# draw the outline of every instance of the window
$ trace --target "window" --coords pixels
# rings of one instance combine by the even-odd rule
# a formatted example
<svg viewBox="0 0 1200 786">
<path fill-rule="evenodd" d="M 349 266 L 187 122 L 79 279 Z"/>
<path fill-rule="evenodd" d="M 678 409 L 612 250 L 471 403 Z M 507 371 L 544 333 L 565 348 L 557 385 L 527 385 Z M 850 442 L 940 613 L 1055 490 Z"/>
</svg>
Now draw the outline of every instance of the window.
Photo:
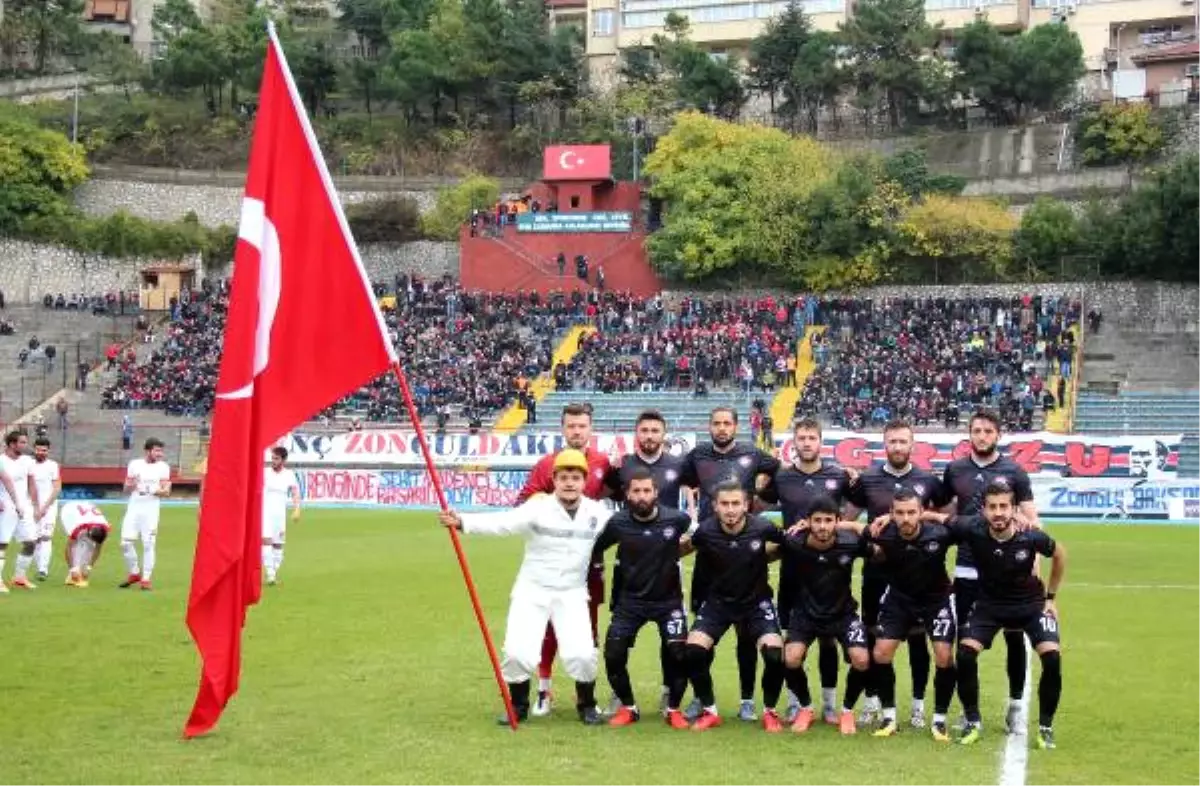
<svg viewBox="0 0 1200 786">
<path fill-rule="evenodd" d="M 592 26 L 591 35 L 594 37 L 606 37 L 614 35 L 614 11 L 611 9 L 601 9 L 592 11 Z"/>
</svg>

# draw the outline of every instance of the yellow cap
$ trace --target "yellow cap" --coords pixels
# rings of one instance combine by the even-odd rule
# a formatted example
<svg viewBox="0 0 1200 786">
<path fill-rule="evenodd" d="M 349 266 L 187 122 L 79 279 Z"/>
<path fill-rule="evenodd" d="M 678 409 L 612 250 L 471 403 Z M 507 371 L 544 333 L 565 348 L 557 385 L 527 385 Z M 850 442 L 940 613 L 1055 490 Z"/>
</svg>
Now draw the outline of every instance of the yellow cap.
<svg viewBox="0 0 1200 786">
<path fill-rule="evenodd" d="M 559 452 L 555 458 L 553 468 L 555 472 L 565 469 L 576 469 L 586 474 L 589 469 L 588 463 L 585 454 L 581 451 L 569 448 Z"/>
</svg>

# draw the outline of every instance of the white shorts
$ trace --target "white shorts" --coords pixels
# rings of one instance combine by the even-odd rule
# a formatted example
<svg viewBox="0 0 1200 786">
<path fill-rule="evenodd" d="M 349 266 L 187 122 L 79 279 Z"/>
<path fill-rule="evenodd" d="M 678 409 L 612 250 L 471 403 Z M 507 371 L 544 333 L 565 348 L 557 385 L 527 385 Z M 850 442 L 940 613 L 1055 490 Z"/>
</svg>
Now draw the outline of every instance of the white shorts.
<svg viewBox="0 0 1200 786">
<path fill-rule="evenodd" d="M 52 538 L 58 517 L 58 508 L 57 504 L 49 509 L 37 524 L 36 533 L 38 538 Z"/>
<path fill-rule="evenodd" d="M 262 522 L 262 540 L 274 543 L 281 543 L 285 540 L 287 518 L 286 513 L 282 515 L 264 515 Z"/>
<path fill-rule="evenodd" d="M 156 535 L 159 523 L 159 512 L 158 508 L 146 509 L 134 504 L 129 504 L 126 509 L 121 528 L 121 540 L 126 541 L 145 540 Z"/>
<path fill-rule="evenodd" d="M 28 542 L 36 539 L 36 528 L 28 513 L 24 519 L 18 519 L 16 512 L 7 504 L 5 509 L 0 512 L 0 545 L 8 545 L 11 541 Z"/>
</svg>

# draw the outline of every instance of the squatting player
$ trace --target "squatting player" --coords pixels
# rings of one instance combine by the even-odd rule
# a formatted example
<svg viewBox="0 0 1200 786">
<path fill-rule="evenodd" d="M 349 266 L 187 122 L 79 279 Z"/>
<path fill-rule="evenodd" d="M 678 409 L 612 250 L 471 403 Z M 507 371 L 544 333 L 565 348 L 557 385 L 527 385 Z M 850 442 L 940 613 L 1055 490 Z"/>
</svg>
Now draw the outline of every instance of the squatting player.
<svg viewBox="0 0 1200 786">
<path fill-rule="evenodd" d="M 806 418 L 796 421 L 793 430 L 794 459 L 790 465 L 780 467 L 760 494 L 762 501 L 780 506 L 785 530 L 808 518 L 814 502 L 822 498 L 832 499 L 839 507 L 843 505 L 851 488 L 851 475 L 836 462 L 821 459 L 822 435 L 821 425 L 814 419 Z M 819 668 L 823 698 L 823 714 L 826 723 L 837 724 L 836 693 L 839 663 L 835 641 L 823 638 L 819 650 Z M 788 550 L 783 550 L 779 576 L 778 607 L 781 623 L 787 629 L 799 581 L 797 561 Z M 803 704 L 789 687 L 789 706 L 786 718 L 789 722 L 794 720 Z"/>
<path fill-rule="evenodd" d="M 653 476 L 657 490 L 656 502 L 660 508 L 680 509 L 683 457 L 671 454 L 666 448 L 667 423 L 661 413 L 655 410 L 646 410 L 639 415 L 635 425 L 635 449 L 631 454 L 614 459 L 606 480 L 606 485 L 613 499 L 619 502 L 625 499 L 624 492 L 633 476 L 643 470 L 647 471 Z M 663 681 L 660 707 L 665 713 L 669 702 L 669 675 L 671 671 L 671 657 L 665 644 L 659 649 Z M 624 574 L 619 569 L 620 552 L 614 565 L 614 574 L 611 604 L 612 613 L 616 613 L 616 605 L 621 594 L 621 582 Z M 697 515 L 693 498 L 690 505 L 693 516 Z M 614 702 L 620 702 L 619 697 L 614 696 Z"/>
<path fill-rule="evenodd" d="M 33 459 L 25 453 L 29 441 L 23 432 L 15 430 L 6 434 L 4 451 L 0 456 L 0 487 L 4 491 L 0 496 L 0 592 L 7 592 L 8 588 L 2 579 L 5 556 L 9 543 L 15 539 L 21 543 L 20 552 L 15 562 L 12 586 L 31 591 L 37 587 L 27 579 L 28 566 L 32 562 L 35 549 L 36 537 L 33 514 L 37 501 L 37 490 L 31 473 Z"/>
<path fill-rule="evenodd" d="M 68 567 L 67 586 L 82 588 L 87 587 L 90 573 L 99 558 L 110 531 L 110 526 L 102 510 L 90 502 L 68 502 L 62 507 L 61 520 L 67 539 L 65 554 Z"/>
<path fill-rule="evenodd" d="M 301 513 L 301 504 L 299 484 L 294 472 L 286 466 L 289 451 L 281 446 L 272 447 L 270 465 L 265 470 L 263 493 L 262 550 L 262 562 L 267 583 L 272 586 L 276 584 L 278 573 L 283 561 L 288 509 L 290 503 L 292 521 L 297 521 Z"/>
<path fill-rule="evenodd" d="M 767 732 L 781 731 L 781 723 L 774 710 L 783 688 L 783 642 L 768 576 L 768 564 L 784 537 L 782 530 L 765 518 L 749 514 L 749 496 L 738 479 L 719 482 L 712 490 L 716 515 L 702 520 L 684 548 L 685 552 L 695 551 L 707 568 L 707 589 L 687 641 L 687 658 L 692 685 L 702 710 L 692 728 L 700 731 L 720 725 L 721 721 L 716 705 L 711 674 L 712 650 L 730 627 L 735 627 L 761 652 L 764 663 L 762 686 L 765 708 L 763 724 Z"/>
<path fill-rule="evenodd" d="M 1064 547 L 1040 529 L 1019 529 L 1015 524 L 1015 493 L 1011 485 L 993 481 L 984 491 L 983 516 L 945 518 L 961 542 L 972 549 L 978 574 L 978 596 L 961 632 L 957 651 L 959 695 L 967 721 L 961 742 L 966 745 L 978 741 L 982 730 L 979 706 L 978 654 L 989 647 L 999 631 L 1016 630 L 1029 638 L 1043 665 L 1038 687 L 1039 713 L 1038 747 L 1054 749 L 1053 721 L 1061 695 L 1062 683 L 1059 626 L 1055 600 L 1066 572 L 1066 553 Z M 1035 568 L 1038 554 L 1052 559 L 1048 586 L 1044 585 Z"/>
<path fill-rule="evenodd" d="M 589 404 L 573 403 L 564 407 L 561 417 L 561 431 L 568 449 L 579 451 L 586 457 L 588 468 L 582 489 L 583 496 L 597 501 L 606 495 L 605 481 L 610 469 L 608 456 L 591 448 L 592 430 L 592 408 Z M 539 684 L 537 698 L 532 710 L 534 716 L 548 715 L 552 707 L 552 669 L 558 646 L 554 627 L 547 624 L 539 667 Z M 554 464 L 557 453 L 543 457 L 535 464 L 524 486 L 517 495 L 517 505 L 522 504 L 537 494 L 550 494 L 554 492 Z M 589 605 L 594 643 L 597 638 L 599 606 L 604 602 L 604 566 L 600 560 L 590 566 L 588 576 Z"/>
<path fill-rule="evenodd" d="M 846 498 L 855 510 L 846 511 L 847 518 L 855 519 L 857 510 L 866 510 L 869 523 L 891 514 L 893 498 L 901 491 L 912 492 L 918 499 L 922 508 L 940 504 L 944 497 L 941 480 L 931 472 L 916 467 L 910 462 L 915 438 L 912 428 L 904 421 L 892 421 L 885 426 L 883 434 L 886 456 L 886 462 L 866 469 L 850 488 Z M 924 632 L 918 629 L 910 636 L 906 636 L 912 680 L 912 699 L 909 723 L 915 728 L 923 728 L 925 724 L 924 697 L 930 669 L 930 660 Z M 862 618 L 867 630 L 869 643 L 873 654 L 881 599 L 887 586 L 885 575 L 888 569 L 872 560 L 863 565 L 861 587 Z M 879 681 L 877 674 L 869 683 L 861 723 L 873 722 L 879 712 L 880 701 L 873 688 Z"/>
<path fill-rule="evenodd" d="M 856 727 L 853 708 L 867 684 L 869 660 L 866 632 L 857 612 L 858 607 L 852 593 L 854 560 L 870 556 L 871 550 L 861 532 L 839 527 L 840 506 L 831 497 L 818 497 L 811 502 L 806 530 L 789 532 L 783 548 L 793 562 L 796 580 L 791 586 L 790 617 L 787 623 L 788 638 L 785 650 L 786 678 L 790 690 L 798 697 L 800 708 L 792 724 L 792 731 L 799 733 L 806 732 L 813 722 L 813 712 L 803 664 L 807 652 L 813 641 L 819 638 L 830 638 L 839 642 L 850 665 L 839 723 L 841 734 L 856 734 Z"/>
<path fill-rule="evenodd" d="M 156 541 L 162 499 L 169 496 L 171 490 L 170 467 L 163 458 L 164 446 L 159 439 L 151 437 L 144 442 L 144 458 L 135 459 L 130 462 L 124 487 L 130 496 L 121 528 L 121 547 L 128 574 L 126 580 L 118 586 L 125 588 L 138 584 L 145 591 L 152 589 L 151 578 L 156 558 Z M 143 567 L 139 570 L 136 543 L 140 539 L 143 545 Z"/>
<path fill-rule="evenodd" d="M 712 409 L 710 416 L 710 443 L 696 446 L 684 459 L 682 484 L 698 491 L 699 520 L 710 518 L 715 514 L 715 491 L 718 486 L 730 480 L 738 484 L 751 501 L 755 495 L 779 469 L 781 462 L 750 445 L 739 443 L 736 438 L 738 425 L 737 414 L 732 408 L 722 406 Z M 737 655 L 741 700 L 739 718 L 750 723 L 756 720 L 754 701 L 759 636 L 738 627 L 737 632 Z M 700 552 L 694 565 L 691 590 L 691 609 L 696 613 L 705 599 L 709 582 L 707 556 Z M 689 716 L 697 716 L 702 706 L 697 699 L 689 709 Z"/>
<path fill-rule="evenodd" d="M 34 556 L 38 580 L 43 581 L 48 577 L 52 554 L 52 541 L 58 518 L 58 502 L 62 487 L 59 464 L 49 457 L 51 442 L 47 437 L 37 437 L 34 444 L 34 461 L 30 473 L 36 490 L 37 500 L 33 515 L 36 526 L 37 541 Z"/>
<path fill-rule="evenodd" d="M 661 648 L 665 653 L 663 679 L 668 688 L 666 720 L 675 729 L 687 729 L 689 725 L 679 708 L 687 683 L 684 655 L 687 633 L 687 619 L 683 601 L 681 575 L 678 564 L 681 540 L 688 533 L 690 518 L 679 510 L 659 504 L 660 492 L 656 476 L 644 466 L 627 471 L 628 480 L 624 492 L 626 508 L 614 514 L 596 544 L 596 550 L 601 552 L 615 544 L 618 548 L 614 572 L 614 587 L 621 591 L 613 597 L 611 619 L 604 645 L 604 661 L 609 682 L 621 705 L 608 722 L 613 726 L 625 726 L 640 720 L 628 670 L 629 654 L 642 627 L 649 622 L 659 627 Z"/>
<path fill-rule="evenodd" d="M 945 468 L 943 478 L 943 494 L 955 503 L 952 509 L 958 516 L 974 516 L 982 512 L 985 489 L 994 482 L 1005 484 L 1011 488 L 1021 516 L 1030 524 L 1036 526 L 1038 519 L 1030 480 L 1026 472 L 1014 461 L 999 452 L 1000 422 L 994 413 L 981 410 L 974 414 L 969 422 L 970 455 L 950 462 Z M 1004 635 L 1007 651 L 1007 670 L 1010 700 L 1005 725 L 1014 730 L 1020 721 L 1021 698 L 1024 694 L 1027 659 L 1023 634 L 1018 630 L 1005 630 Z M 964 631 L 961 623 L 967 620 L 980 590 L 975 556 L 969 544 L 961 544 L 957 551 L 954 586 L 956 616 L 960 623 L 960 637 Z"/>
<path fill-rule="evenodd" d="M 894 656 L 901 643 L 907 640 L 911 653 L 925 650 L 925 643 L 914 646 L 914 629 L 932 642 L 936 667 L 934 682 L 934 714 L 931 728 L 934 740 L 949 742 L 946 717 L 953 698 L 956 678 L 953 657 L 956 626 L 946 559 L 949 548 L 959 541 L 955 533 L 941 524 L 922 522 L 925 502 L 915 489 L 903 488 L 893 493 L 890 514 L 886 520 L 871 526 L 870 533 L 880 571 L 878 575 L 886 588 L 880 600 L 877 619 L 878 628 L 873 647 L 872 678 L 882 705 L 882 721 L 874 736 L 886 737 L 897 733 Z"/>
<path fill-rule="evenodd" d="M 594 700 L 599 660 L 590 621 L 587 575 L 596 540 L 604 529 L 610 514 L 606 506 L 581 494 L 591 468 L 582 452 L 567 448 L 556 455 L 553 469 L 554 495 L 539 495 L 513 509 L 491 513 L 465 514 L 447 510 L 438 515 L 442 524 L 470 534 L 523 535 L 526 539 L 524 559 L 513 586 L 503 649 L 502 669 L 519 721 L 528 719 L 530 693 L 529 682 L 536 669 L 547 625 L 553 625 L 566 671 L 576 681 L 577 709 L 580 720 L 589 726 L 604 723 Z"/>
</svg>

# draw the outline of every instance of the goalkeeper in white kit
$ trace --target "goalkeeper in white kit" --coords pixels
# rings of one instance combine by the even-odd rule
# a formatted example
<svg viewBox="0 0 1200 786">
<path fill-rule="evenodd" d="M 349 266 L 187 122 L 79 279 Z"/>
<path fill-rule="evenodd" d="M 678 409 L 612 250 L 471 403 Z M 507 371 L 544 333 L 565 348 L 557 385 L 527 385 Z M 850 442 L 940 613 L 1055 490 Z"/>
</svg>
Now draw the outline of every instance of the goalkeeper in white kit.
<svg viewBox="0 0 1200 786">
<path fill-rule="evenodd" d="M 441 523 L 469 534 L 522 535 L 526 537 L 525 557 L 513 587 L 503 649 L 502 671 L 509 688 L 518 720 L 526 721 L 529 711 L 531 678 L 536 674 L 548 621 L 553 626 L 566 672 L 576 683 L 578 716 L 583 723 L 596 726 L 604 722 L 595 704 L 595 682 L 598 671 L 598 652 L 592 636 L 586 579 L 595 544 L 611 514 L 604 504 L 581 495 L 590 468 L 583 452 L 568 448 L 557 454 L 553 465 L 554 495 L 537 495 L 515 509 L 493 513 L 461 514 L 450 510 L 440 514 Z"/>
</svg>

